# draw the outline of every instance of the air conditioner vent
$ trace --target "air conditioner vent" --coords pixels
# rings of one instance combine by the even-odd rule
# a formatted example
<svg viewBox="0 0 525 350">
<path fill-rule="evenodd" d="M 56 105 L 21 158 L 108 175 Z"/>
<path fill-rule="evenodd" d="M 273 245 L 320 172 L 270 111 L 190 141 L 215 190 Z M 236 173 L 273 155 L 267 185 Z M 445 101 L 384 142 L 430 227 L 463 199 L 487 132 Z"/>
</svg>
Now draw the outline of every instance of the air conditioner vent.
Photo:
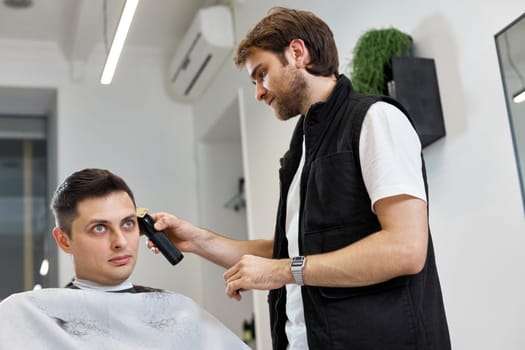
<svg viewBox="0 0 525 350">
<path fill-rule="evenodd" d="M 176 97 L 187 99 L 193 99 L 201 95 L 214 77 L 233 48 L 233 30 L 231 12 L 227 6 L 218 5 L 199 10 L 173 57 L 170 67 L 170 86 Z"/>
</svg>

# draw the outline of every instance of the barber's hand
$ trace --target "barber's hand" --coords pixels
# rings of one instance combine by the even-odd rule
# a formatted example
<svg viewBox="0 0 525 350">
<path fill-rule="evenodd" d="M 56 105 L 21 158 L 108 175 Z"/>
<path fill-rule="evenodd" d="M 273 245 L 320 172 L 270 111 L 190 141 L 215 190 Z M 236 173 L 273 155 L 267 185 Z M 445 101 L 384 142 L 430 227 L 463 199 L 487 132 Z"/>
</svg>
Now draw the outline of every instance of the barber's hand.
<svg viewBox="0 0 525 350">
<path fill-rule="evenodd" d="M 154 226 L 155 230 L 164 232 L 167 236 L 177 247 L 179 249 L 184 252 L 189 252 L 193 251 L 194 240 L 196 240 L 200 229 L 188 222 L 168 213 L 160 212 L 158 213 L 150 214 L 155 222 Z M 149 241 L 147 243 L 148 248 L 152 249 L 155 253 L 159 253 L 153 242 Z"/>
<path fill-rule="evenodd" d="M 257 290 L 267 290 L 276 289 L 294 281 L 290 269 L 290 259 L 269 259 L 251 255 L 244 255 L 237 263 L 224 273 L 224 279 L 226 283 L 226 293 L 230 298 L 241 299 L 240 291 L 256 289 Z"/>
</svg>

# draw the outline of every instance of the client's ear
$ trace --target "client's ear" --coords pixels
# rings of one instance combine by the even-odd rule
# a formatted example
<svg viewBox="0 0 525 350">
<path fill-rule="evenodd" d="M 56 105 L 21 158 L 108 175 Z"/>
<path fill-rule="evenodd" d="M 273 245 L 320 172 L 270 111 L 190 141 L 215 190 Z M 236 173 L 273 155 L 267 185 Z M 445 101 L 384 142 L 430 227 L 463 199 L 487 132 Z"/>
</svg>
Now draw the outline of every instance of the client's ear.
<svg viewBox="0 0 525 350">
<path fill-rule="evenodd" d="M 69 236 L 59 227 L 55 227 L 53 230 L 53 236 L 58 246 L 66 253 L 71 253 L 70 240 Z"/>
</svg>

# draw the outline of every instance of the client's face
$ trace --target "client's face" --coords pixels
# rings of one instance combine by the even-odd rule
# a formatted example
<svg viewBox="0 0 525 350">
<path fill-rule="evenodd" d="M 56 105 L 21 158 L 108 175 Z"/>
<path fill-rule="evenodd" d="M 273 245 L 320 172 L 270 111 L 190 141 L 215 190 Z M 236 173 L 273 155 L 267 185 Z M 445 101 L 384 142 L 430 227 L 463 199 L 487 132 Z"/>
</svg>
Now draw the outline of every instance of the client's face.
<svg viewBox="0 0 525 350">
<path fill-rule="evenodd" d="M 115 285 L 123 282 L 129 277 L 133 270 L 137 260 L 139 239 L 140 234 L 134 205 L 128 194 L 124 192 L 115 192 L 105 197 L 89 198 L 78 203 L 78 216 L 72 222 L 70 246 L 70 252 L 73 256 L 76 274 L 77 278 L 83 279 L 106 285 Z"/>
</svg>

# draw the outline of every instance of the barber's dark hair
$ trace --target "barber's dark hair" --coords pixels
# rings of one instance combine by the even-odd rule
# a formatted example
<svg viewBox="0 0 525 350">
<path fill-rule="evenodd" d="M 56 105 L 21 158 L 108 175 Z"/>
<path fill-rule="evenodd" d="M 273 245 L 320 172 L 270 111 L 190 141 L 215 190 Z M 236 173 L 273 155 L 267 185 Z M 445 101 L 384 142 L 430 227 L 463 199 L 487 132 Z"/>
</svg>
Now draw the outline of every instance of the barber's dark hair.
<svg viewBox="0 0 525 350">
<path fill-rule="evenodd" d="M 104 197 L 112 193 L 122 191 L 128 193 L 135 206 L 135 201 L 134 196 L 131 190 L 123 179 L 107 170 L 94 168 L 88 168 L 75 172 L 65 179 L 63 183 L 59 185 L 54 194 L 51 204 L 51 208 L 54 214 L 56 223 L 67 235 L 71 237 L 71 229 L 72 221 L 77 217 L 78 213 L 77 208 L 80 201 L 90 198 Z"/>
<path fill-rule="evenodd" d="M 248 58 L 255 49 L 261 49 L 276 53 L 283 64 L 287 63 L 284 52 L 289 43 L 295 39 L 302 39 L 310 54 L 310 62 L 306 68 L 309 73 L 318 76 L 325 76 L 338 75 L 338 53 L 332 31 L 326 23 L 311 12 L 280 7 L 273 7 L 264 18 L 251 29 L 243 40 L 239 43 L 234 60 L 235 65 L 240 69 L 244 66 Z"/>
</svg>

